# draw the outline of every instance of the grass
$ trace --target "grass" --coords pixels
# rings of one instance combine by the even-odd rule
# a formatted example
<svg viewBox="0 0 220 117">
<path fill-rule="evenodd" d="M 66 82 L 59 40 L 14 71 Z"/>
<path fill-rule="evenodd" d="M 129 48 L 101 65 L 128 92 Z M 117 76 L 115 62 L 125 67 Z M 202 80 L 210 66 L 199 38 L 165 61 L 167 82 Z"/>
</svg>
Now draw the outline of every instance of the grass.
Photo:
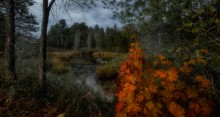
<svg viewBox="0 0 220 117">
<path fill-rule="evenodd" d="M 118 75 L 117 74 L 118 69 L 114 66 L 110 64 L 105 64 L 107 65 L 102 65 L 97 67 L 96 70 L 96 74 L 100 80 L 106 80 L 114 78 Z"/>
<path fill-rule="evenodd" d="M 81 52 L 72 50 L 73 51 L 68 50 L 68 51 L 53 52 L 49 52 L 47 53 L 48 57 L 52 58 L 56 58 L 64 61 L 68 61 L 72 58 L 78 56 L 82 55 L 81 54 Z"/>
<path fill-rule="evenodd" d="M 51 69 L 53 73 L 59 74 L 63 74 L 67 72 L 68 71 L 67 66 L 68 66 L 68 62 L 74 57 L 82 55 L 81 54 L 81 52 L 77 51 L 69 50 L 65 50 L 67 51 L 50 52 L 47 53 L 49 59 L 48 60 L 48 65 L 51 66 Z"/>
<path fill-rule="evenodd" d="M 69 70 L 66 68 L 66 64 L 68 63 L 66 63 L 60 59 L 56 58 L 51 58 L 50 62 L 51 66 L 52 73 L 53 72 L 58 74 L 62 74 L 67 72 Z"/>
<path fill-rule="evenodd" d="M 113 58 L 118 56 L 121 54 L 114 52 L 94 52 L 93 55 L 93 57 L 98 58 Z"/>
<path fill-rule="evenodd" d="M 107 64 L 101 65 L 96 68 L 96 74 L 99 79 L 99 80 L 103 80 L 103 81 L 107 80 L 111 80 L 116 78 L 118 73 L 119 68 L 124 59 L 128 56 L 124 54 L 120 54 L 122 55 L 119 55 L 116 57 L 110 60 Z"/>
<path fill-rule="evenodd" d="M 74 78 L 74 74 L 70 73 L 68 73 L 61 77 L 58 77 L 53 74 L 48 74 L 49 92 L 50 98 L 51 96 L 50 100 L 52 100 L 56 103 L 55 107 L 57 110 L 61 110 L 61 112 L 65 113 L 65 116 L 78 117 L 97 117 L 101 115 L 104 117 L 110 117 L 114 116 L 114 103 L 106 102 L 101 95 L 96 93 L 93 91 L 82 82 L 82 84 L 76 84 Z"/>
</svg>

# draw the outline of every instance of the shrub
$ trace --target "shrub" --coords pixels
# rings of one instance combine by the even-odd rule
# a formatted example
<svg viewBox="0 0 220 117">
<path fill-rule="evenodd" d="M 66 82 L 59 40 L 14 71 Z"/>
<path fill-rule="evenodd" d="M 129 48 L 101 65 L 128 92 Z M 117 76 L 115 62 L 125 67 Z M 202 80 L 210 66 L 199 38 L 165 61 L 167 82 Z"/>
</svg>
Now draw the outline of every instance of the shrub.
<svg viewBox="0 0 220 117">
<path fill-rule="evenodd" d="M 65 73 L 69 70 L 66 68 L 66 63 L 61 60 L 57 58 L 51 58 L 50 65 L 51 63 L 52 69 L 51 67 L 52 71 L 53 72 L 59 74 Z"/>
<path fill-rule="evenodd" d="M 211 97 L 212 88 L 213 84 L 205 75 L 198 70 L 193 71 L 199 65 L 199 69 L 205 69 L 207 62 L 203 57 L 204 52 L 200 51 L 195 53 L 194 58 L 188 59 L 183 58 L 183 60 L 180 67 L 175 67 L 173 62 L 169 60 L 164 56 L 161 55 L 157 55 L 152 63 L 147 63 L 144 57 L 143 51 L 139 48 L 139 44 L 136 42 L 131 44 L 130 53 L 127 59 L 121 66 L 119 72 L 119 76 L 117 82 L 117 88 L 116 95 L 118 99 L 116 106 L 116 117 L 135 116 L 169 116 L 182 117 L 187 116 L 191 117 L 204 116 L 212 116 L 214 101 Z"/>
</svg>

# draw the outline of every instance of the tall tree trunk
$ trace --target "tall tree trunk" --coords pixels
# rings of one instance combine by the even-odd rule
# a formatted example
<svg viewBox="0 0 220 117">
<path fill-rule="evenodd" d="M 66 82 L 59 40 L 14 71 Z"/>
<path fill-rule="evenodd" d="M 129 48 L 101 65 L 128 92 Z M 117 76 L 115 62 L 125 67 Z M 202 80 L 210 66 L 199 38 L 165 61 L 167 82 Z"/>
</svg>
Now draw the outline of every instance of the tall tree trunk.
<svg viewBox="0 0 220 117">
<path fill-rule="evenodd" d="M 6 10 L 6 37 L 5 54 L 5 78 L 12 80 L 14 80 L 16 79 L 15 66 L 15 13 L 14 8 L 15 4 L 14 0 L 5 0 Z"/>
<path fill-rule="evenodd" d="M 41 32 L 40 43 L 40 47 L 39 64 L 39 82 L 41 93 L 42 91 L 42 96 L 46 96 L 47 91 L 46 78 L 46 49 L 47 33 L 47 28 L 49 15 L 48 8 L 48 0 L 43 0 L 43 14 L 42 21 Z"/>
<path fill-rule="evenodd" d="M 47 43 L 46 45 L 47 39 L 47 29 L 49 17 L 49 13 L 53 4 L 54 4 L 56 0 L 51 0 L 50 4 L 48 6 L 48 0 L 43 0 L 43 6 L 42 10 L 43 14 L 42 20 L 41 33 L 40 42 L 40 46 L 39 63 L 39 82 L 40 90 L 42 94 L 42 97 L 46 97 L 47 92 L 46 75 L 46 47 Z"/>
</svg>

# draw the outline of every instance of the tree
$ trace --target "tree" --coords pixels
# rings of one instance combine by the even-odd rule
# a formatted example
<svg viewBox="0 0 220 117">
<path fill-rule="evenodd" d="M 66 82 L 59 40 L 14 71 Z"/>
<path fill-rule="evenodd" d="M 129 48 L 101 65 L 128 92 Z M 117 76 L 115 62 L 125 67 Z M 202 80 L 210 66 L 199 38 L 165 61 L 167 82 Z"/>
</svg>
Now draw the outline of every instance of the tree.
<svg viewBox="0 0 220 117">
<path fill-rule="evenodd" d="M 3 2 L 5 2 L 6 10 L 6 15 L 5 13 L 6 20 L 5 18 L 6 24 L 6 36 L 5 53 L 5 77 L 9 79 L 16 79 L 15 66 L 15 10 L 14 12 L 15 8 L 15 1 L 13 0 L 7 0 Z"/>
<path fill-rule="evenodd" d="M 15 3 L 15 37 L 17 38 L 19 38 L 15 40 L 18 41 L 18 39 L 28 40 L 34 38 L 32 32 L 36 32 L 38 29 L 37 24 L 38 26 L 38 24 L 35 19 L 35 16 L 29 13 L 29 11 L 28 7 L 33 5 L 34 3 L 34 1 L 32 0 L 16 0 Z M 5 21 L 4 17 L 5 13 L 5 6 L 3 1 L 0 1 L 0 27 L 5 27 L 6 22 Z M 4 50 L 5 38 L 5 30 L 1 30 L 0 33 L 0 41 L 1 39 L 0 47 L 0 51 Z"/>
<path fill-rule="evenodd" d="M 43 11 L 42 23 L 41 28 L 40 45 L 39 63 L 39 84 L 41 92 L 43 97 L 46 96 L 47 89 L 46 82 L 46 51 L 47 33 L 47 29 L 49 18 L 50 12 L 52 7 L 56 1 L 57 0 L 51 0 L 50 2 L 47 0 L 43 0 L 42 13 Z M 79 5 L 81 7 L 88 7 L 92 4 L 94 4 L 93 0 L 64 0 L 61 2 L 63 2 L 66 8 L 68 8 L 73 4 Z"/>
<path fill-rule="evenodd" d="M 0 30 L 0 51 L 4 51 L 5 37 L 5 30 Z M 1 11 L 0 9 L 0 27 L 5 27 L 5 22 L 4 15 Z"/>
<path fill-rule="evenodd" d="M 199 30 L 200 28 L 205 29 L 198 35 L 208 33 L 204 31 L 208 29 L 214 30 L 210 26 L 212 27 L 208 21 L 209 20 L 218 19 L 219 9 L 214 12 L 208 12 L 207 7 L 211 8 L 213 10 L 218 8 L 219 1 L 194 0 L 168 0 L 170 1 L 164 0 L 143 0 L 123 1 L 109 0 L 103 2 L 109 6 L 113 6 L 115 14 L 120 17 L 125 24 L 134 24 L 138 27 L 140 36 L 145 38 L 140 41 L 148 40 L 142 44 L 149 45 L 144 47 L 150 47 L 149 43 L 152 43 L 151 47 L 153 48 L 152 51 L 158 50 L 160 51 L 162 47 L 166 47 L 164 46 L 171 47 L 166 45 L 172 42 L 172 47 L 175 41 L 177 45 L 180 44 L 184 41 L 192 41 L 195 39 L 195 35 L 191 33 L 188 29 L 182 27 L 187 24 L 190 28 L 196 26 Z M 212 34 L 214 34 L 214 37 L 219 37 L 217 34 L 219 28 L 216 28 L 219 24 L 215 25 L 215 31 L 211 31 Z M 218 40 L 219 42 L 218 38 L 215 38 L 211 41 L 217 43 Z M 203 27 L 205 23 L 197 23 L 203 21 L 201 20 L 205 21 L 206 28 Z M 196 12 L 203 13 L 198 16 L 195 15 Z M 184 30 L 179 30 L 182 28 Z M 210 36 L 205 36 L 208 37 Z M 165 48 L 168 49 L 170 48 Z"/>
<path fill-rule="evenodd" d="M 67 36 L 66 35 L 68 29 L 65 19 L 61 19 L 58 23 L 52 26 L 51 27 L 49 32 L 48 33 L 48 42 L 49 46 L 54 47 L 58 47 L 58 48 L 66 46 L 64 45 L 64 41 L 65 41 Z"/>
<path fill-rule="evenodd" d="M 43 14 L 42 21 L 41 30 L 40 43 L 40 47 L 39 64 L 39 80 L 40 90 L 42 94 L 43 97 L 45 97 L 47 92 L 45 91 L 47 91 L 46 78 L 46 49 L 47 33 L 47 29 L 49 18 L 49 14 L 52 6 L 55 2 L 57 0 L 53 0 L 49 3 L 48 4 L 48 0 L 43 0 L 43 5 L 42 10 Z"/>
</svg>

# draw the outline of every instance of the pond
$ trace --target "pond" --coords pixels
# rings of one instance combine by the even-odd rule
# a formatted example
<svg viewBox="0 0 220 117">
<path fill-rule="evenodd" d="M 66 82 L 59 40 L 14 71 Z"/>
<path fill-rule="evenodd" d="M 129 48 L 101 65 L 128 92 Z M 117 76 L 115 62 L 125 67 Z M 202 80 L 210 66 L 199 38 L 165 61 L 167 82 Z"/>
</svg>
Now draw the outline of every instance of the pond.
<svg viewBox="0 0 220 117">
<path fill-rule="evenodd" d="M 98 80 L 96 76 L 95 71 L 96 67 L 104 62 L 102 60 L 93 58 L 94 57 L 83 56 L 85 57 L 80 57 L 72 59 L 71 62 L 71 68 L 76 76 L 77 76 L 75 82 L 80 85 L 80 84 L 84 83 L 96 93 L 100 95 L 104 98 L 106 99 L 106 101 L 112 102 L 114 99 L 114 95 L 113 91 L 108 91 L 104 90 L 104 89 Z M 101 61 L 101 63 L 99 62 Z"/>
<path fill-rule="evenodd" d="M 101 81 L 99 81 L 95 73 L 96 67 L 101 64 L 105 63 L 104 61 L 100 59 L 96 59 L 90 56 L 81 56 L 77 57 L 71 58 L 70 65 L 68 68 L 68 73 L 60 75 L 56 75 L 57 78 L 57 76 L 59 77 L 57 83 L 58 81 L 60 85 L 66 85 L 66 83 L 65 82 L 67 81 L 72 82 L 79 86 L 82 85 L 86 85 L 86 87 L 90 89 L 93 93 L 94 94 L 101 96 L 102 98 L 108 102 L 112 102 L 114 99 L 114 92 L 109 90 L 105 90 L 101 84 Z M 47 73 L 47 75 L 53 78 L 55 77 L 55 74 L 51 73 Z M 71 77 L 71 80 L 67 78 L 67 77 Z M 65 80 L 67 80 L 66 81 L 62 81 Z M 89 90 L 88 92 L 90 92 Z"/>
</svg>

